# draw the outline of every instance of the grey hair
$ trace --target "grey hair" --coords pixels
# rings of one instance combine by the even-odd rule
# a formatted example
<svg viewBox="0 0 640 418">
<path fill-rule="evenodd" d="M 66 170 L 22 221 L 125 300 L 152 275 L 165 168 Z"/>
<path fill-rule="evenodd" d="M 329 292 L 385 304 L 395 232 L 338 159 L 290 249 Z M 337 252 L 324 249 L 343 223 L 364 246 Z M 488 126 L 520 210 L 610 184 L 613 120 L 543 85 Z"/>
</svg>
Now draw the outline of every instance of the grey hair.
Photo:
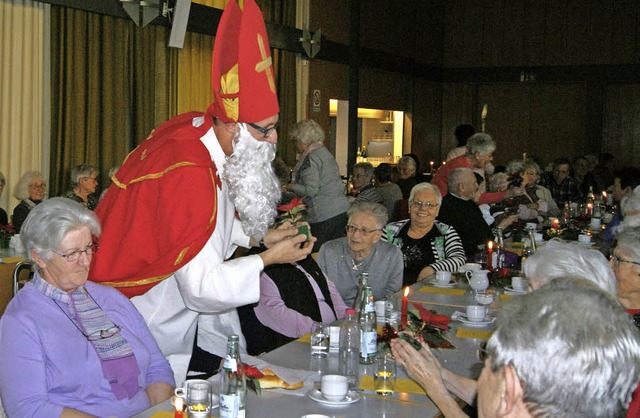
<svg viewBox="0 0 640 418">
<path fill-rule="evenodd" d="M 489 191 L 494 192 L 501 191 L 505 189 L 508 184 L 508 174 L 503 172 L 499 172 L 492 175 L 489 179 Z"/>
<path fill-rule="evenodd" d="M 617 242 L 616 247 L 626 255 L 636 262 L 640 262 L 640 227 L 636 227 L 634 228 L 626 228 L 622 231 L 618 233 L 617 238 Z"/>
<path fill-rule="evenodd" d="M 35 206 L 30 212 L 21 228 L 20 237 L 29 258 L 33 260 L 32 250 L 45 260 L 51 260 L 52 250 L 59 250 L 60 244 L 68 233 L 86 227 L 90 229 L 92 236 L 99 237 L 101 233 L 101 226 L 95 214 L 76 201 L 60 197 L 53 197 Z"/>
<path fill-rule="evenodd" d="M 398 168 L 400 166 L 408 166 L 414 170 L 412 171 L 417 171 L 417 166 L 415 160 L 409 156 L 404 156 L 399 159 L 399 160 L 397 164 Z"/>
<path fill-rule="evenodd" d="M 355 173 L 356 168 L 357 169 L 361 169 L 364 173 L 369 181 L 373 178 L 374 173 L 374 169 L 371 163 L 367 162 L 359 162 L 361 163 L 356 163 L 353 168 Z"/>
<path fill-rule="evenodd" d="M 299 142 L 305 145 L 318 142 L 323 144 L 325 135 L 323 129 L 318 123 L 311 119 L 307 119 L 299 122 L 293 126 L 290 132 L 290 138 Z"/>
<path fill-rule="evenodd" d="M 28 198 L 29 196 L 28 190 L 30 185 L 37 180 L 41 179 L 46 182 L 46 181 L 40 172 L 36 171 L 29 171 L 24 174 L 20 179 L 16 185 L 14 189 L 14 196 L 19 200 L 23 200 Z"/>
<path fill-rule="evenodd" d="M 529 161 L 524 162 L 522 167 L 521 172 L 524 172 L 529 169 L 535 169 L 538 175 L 541 173 L 541 169 L 539 165 L 534 161 L 531 160 Z"/>
<path fill-rule="evenodd" d="M 540 287 L 551 281 L 560 277 L 575 277 L 593 282 L 604 291 L 612 295 L 616 296 L 616 281 L 615 276 L 604 255 L 597 250 L 585 247 L 575 242 L 566 242 L 559 239 L 552 239 L 524 261 L 524 273 L 530 279 L 530 283 L 534 283 Z"/>
<path fill-rule="evenodd" d="M 6 179 L 3 173 L 1 171 L 0 173 L 0 182 L 2 185 L 2 186 L 6 185 Z"/>
<path fill-rule="evenodd" d="M 437 203 L 441 204 L 442 200 L 442 196 L 438 188 L 430 183 L 425 182 L 419 183 L 415 185 L 412 189 L 408 200 L 412 202 L 416 193 L 423 190 L 431 190 L 436 195 Z"/>
<path fill-rule="evenodd" d="M 90 177 L 94 174 L 98 175 L 98 170 L 96 167 L 84 164 L 79 164 L 81 165 L 74 166 L 71 170 L 70 178 L 71 182 L 71 187 L 73 188 L 78 187 L 80 179 L 86 177 Z"/>
<path fill-rule="evenodd" d="M 512 160 L 508 162 L 506 166 L 505 171 L 508 175 L 515 176 L 524 171 L 524 164 L 522 160 L 516 159 L 518 160 Z"/>
<path fill-rule="evenodd" d="M 640 214 L 640 186 L 637 186 L 632 192 L 628 194 L 622 199 L 620 207 L 622 215 L 626 217 L 629 214 Z"/>
<path fill-rule="evenodd" d="M 464 177 L 469 175 L 469 174 L 474 176 L 474 182 L 475 180 L 475 176 L 473 171 L 469 168 L 464 167 L 460 167 L 455 169 L 449 174 L 448 181 L 448 190 L 455 192 L 457 191 L 457 186 L 463 181 Z"/>
<path fill-rule="evenodd" d="M 511 300 L 503 305 L 498 315 L 497 330 L 488 341 L 487 348 L 490 365 L 494 372 L 508 366 L 512 366 L 523 383 L 523 400 L 529 413 L 535 417 L 583 417 L 587 418 L 623 416 L 637 386 L 640 373 L 640 334 L 623 307 L 610 295 L 579 279 L 558 278 L 541 289 Z"/>
<path fill-rule="evenodd" d="M 477 133 L 472 135 L 467 142 L 467 155 L 473 156 L 477 153 L 484 156 L 492 154 L 496 149 L 496 145 L 491 136 L 485 133 Z"/>
<path fill-rule="evenodd" d="M 387 224 L 388 218 L 388 214 L 386 208 L 382 205 L 376 202 L 355 200 L 347 212 L 348 217 L 350 220 L 352 216 L 357 213 L 368 214 L 372 216 L 375 220 L 377 229 L 381 229 Z"/>
</svg>

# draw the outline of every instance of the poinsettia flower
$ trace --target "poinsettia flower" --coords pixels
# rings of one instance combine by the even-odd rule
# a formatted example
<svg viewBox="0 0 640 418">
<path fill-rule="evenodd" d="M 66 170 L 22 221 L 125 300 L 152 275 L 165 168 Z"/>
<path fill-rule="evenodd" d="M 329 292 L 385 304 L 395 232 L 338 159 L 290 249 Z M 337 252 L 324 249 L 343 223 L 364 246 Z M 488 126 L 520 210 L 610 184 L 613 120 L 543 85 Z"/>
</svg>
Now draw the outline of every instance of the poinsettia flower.
<svg viewBox="0 0 640 418">
<path fill-rule="evenodd" d="M 448 324 L 452 321 L 450 317 L 445 315 L 436 314 L 416 303 L 413 303 L 413 305 L 418 311 L 421 319 L 426 323 L 443 330 L 448 330 Z"/>
<path fill-rule="evenodd" d="M 305 197 L 293 197 L 288 203 L 277 206 L 278 211 L 285 212 L 291 212 L 293 209 L 302 204 Z"/>
</svg>

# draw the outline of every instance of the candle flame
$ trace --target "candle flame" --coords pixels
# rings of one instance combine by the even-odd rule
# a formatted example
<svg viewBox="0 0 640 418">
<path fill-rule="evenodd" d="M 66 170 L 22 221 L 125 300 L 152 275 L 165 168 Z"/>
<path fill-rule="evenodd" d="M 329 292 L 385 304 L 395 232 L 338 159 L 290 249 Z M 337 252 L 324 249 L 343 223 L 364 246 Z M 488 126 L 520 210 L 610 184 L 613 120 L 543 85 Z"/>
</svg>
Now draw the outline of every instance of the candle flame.
<svg viewBox="0 0 640 418">
<path fill-rule="evenodd" d="M 491 250 L 493 247 L 493 243 L 494 242 L 490 241 L 488 243 L 488 248 Z"/>
<path fill-rule="evenodd" d="M 483 104 L 481 115 L 481 118 L 484 119 L 487 117 L 488 110 L 488 106 L 485 102 L 485 104 Z"/>
<path fill-rule="evenodd" d="M 174 407 L 177 412 L 181 412 L 184 411 L 184 399 L 180 397 L 176 396 L 175 396 L 171 398 L 171 403 Z"/>
<path fill-rule="evenodd" d="M 404 296 L 405 297 L 407 297 L 409 293 L 409 287 L 407 287 L 409 286 L 405 287 Z"/>
<path fill-rule="evenodd" d="M 602 194 L 605 199 L 608 197 L 607 192 L 605 191 L 603 191 Z"/>
<path fill-rule="evenodd" d="M 446 165 L 446 161 L 444 161 L 443 160 L 442 165 Z"/>
</svg>

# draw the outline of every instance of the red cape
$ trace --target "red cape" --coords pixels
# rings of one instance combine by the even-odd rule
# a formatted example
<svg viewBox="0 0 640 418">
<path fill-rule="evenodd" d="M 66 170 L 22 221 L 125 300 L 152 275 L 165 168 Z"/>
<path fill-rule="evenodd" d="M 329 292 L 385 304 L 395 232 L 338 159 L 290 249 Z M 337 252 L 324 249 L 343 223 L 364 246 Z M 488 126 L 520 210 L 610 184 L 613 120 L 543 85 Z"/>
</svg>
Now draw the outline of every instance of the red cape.
<svg viewBox="0 0 640 418">
<path fill-rule="evenodd" d="M 156 128 L 147 139 L 128 155 L 123 164 L 114 177 L 114 181 L 95 211 L 102 224 L 102 234 L 99 241 L 101 247 L 94 257 L 89 276 L 90 280 L 117 288 L 128 297 L 141 295 L 190 261 L 200 251 L 215 229 L 217 210 L 217 186 L 221 185 L 215 165 L 211 160 L 209 152 L 200 139 L 212 125 L 211 116 L 205 116 L 206 123 L 196 128 L 192 124 L 193 118 L 204 114 L 193 112 L 175 117 Z"/>
</svg>

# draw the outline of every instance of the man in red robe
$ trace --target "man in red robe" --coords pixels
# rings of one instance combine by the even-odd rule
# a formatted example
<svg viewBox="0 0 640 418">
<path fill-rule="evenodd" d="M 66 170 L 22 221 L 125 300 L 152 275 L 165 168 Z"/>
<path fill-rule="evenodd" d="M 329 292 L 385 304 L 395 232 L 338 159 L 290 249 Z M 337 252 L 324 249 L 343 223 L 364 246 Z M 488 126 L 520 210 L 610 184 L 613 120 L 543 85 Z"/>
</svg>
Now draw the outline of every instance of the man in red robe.
<svg viewBox="0 0 640 418">
<path fill-rule="evenodd" d="M 259 297 L 259 274 L 266 265 L 303 260 L 311 251 L 313 241 L 302 244 L 306 238 L 287 224 L 278 229 L 271 229 L 280 195 L 278 182 L 271 166 L 275 153 L 279 112 L 267 35 L 261 12 L 253 0 L 245 0 L 243 8 L 231 0 L 223 12 L 215 42 L 212 69 L 214 102 L 204 114 L 195 112 L 177 116 L 154 129 L 149 137 L 131 153 L 113 178 L 113 184 L 95 211 L 103 225 L 100 253 L 96 254 L 90 274 L 91 280 L 114 286 L 130 297 L 147 322 L 160 347 L 171 363 L 178 385 L 185 379 L 197 329 L 199 346 L 211 353 L 221 356 L 225 354 L 227 335 L 241 333 L 236 307 L 256 302 Z M 263 253 L 230 260 L 236 246 L 255 246 L 261 239 L 267 248 Z"/>
</svg>

